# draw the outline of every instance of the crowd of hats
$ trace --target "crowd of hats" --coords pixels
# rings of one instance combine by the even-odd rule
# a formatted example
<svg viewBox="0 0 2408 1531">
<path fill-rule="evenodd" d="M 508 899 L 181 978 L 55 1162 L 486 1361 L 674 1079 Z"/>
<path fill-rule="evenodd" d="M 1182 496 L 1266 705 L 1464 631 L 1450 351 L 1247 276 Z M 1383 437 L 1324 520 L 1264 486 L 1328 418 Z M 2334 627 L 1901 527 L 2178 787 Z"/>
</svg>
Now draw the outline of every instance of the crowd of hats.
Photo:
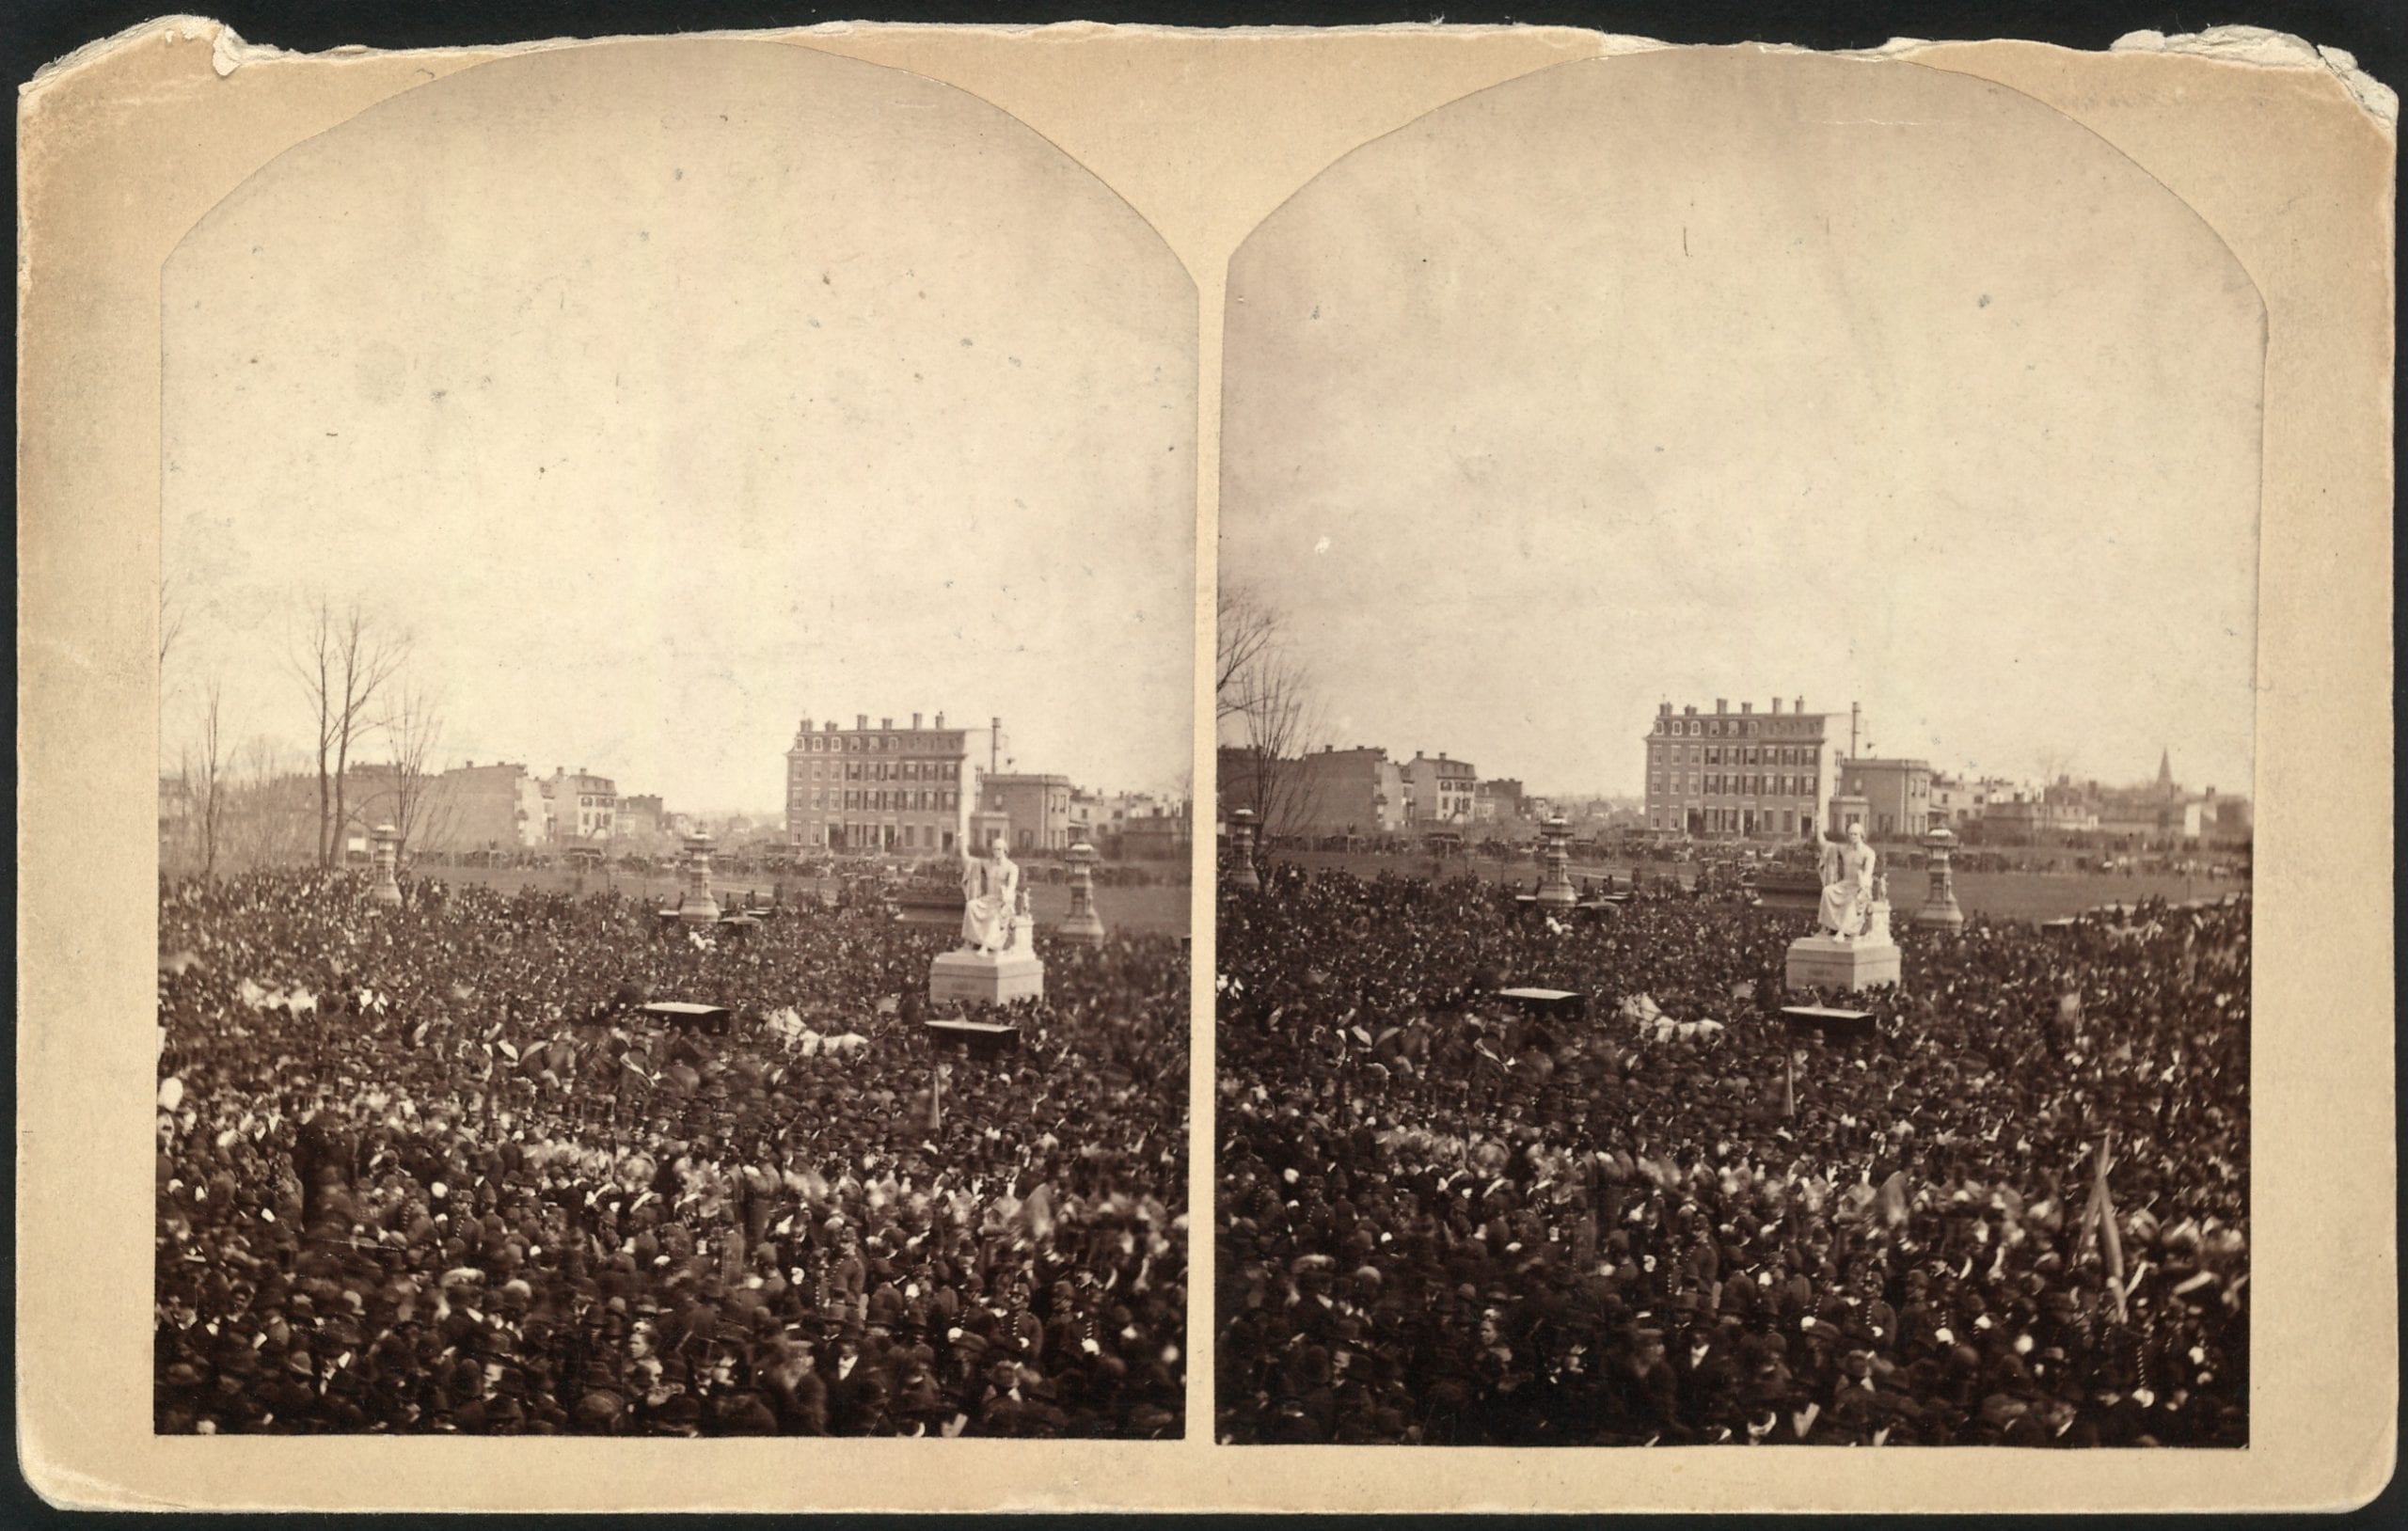
<svg viewBox="0 0 2408 1531">
<path fill-rule="evenodd" d="M 718 941 L 658 924 L 649 908 L 608 892 L 578 896 L 417 883 L 403 908 L 378 908 L 351 875 L 287 872 L 162 887 L 155 1420 L 161 1431 L 953 1435 L 1161 1438 L 1180 1434 L 1184 1379 L 1187 974 L 1177 940 L 1130 937 L 1097 952 L 1048 947 L 1048 999 L 1017 1008 L 1023 1046 L 994 1060 L 939 1060 L 917 997 L 948 933 L 896 923 L 878 909 L 804 907 Z M 639 1007 L 655 999 L 726 1006 L 725 1033 L 664 1029 Z"/>
<path fill-rule="evenodd" d="M 1283 867 L 1261 891 L 1224 891 L 1218 925 L 1217 1438 L 1243 1443 L 2236 1445 L 2246 1444 L 2250 903 L 2150 905 L 2054 929 L 1977 918 L 1960 934 L 1900 930 L 1907 985 L 1877 1001 L 1873 1035 L 1827 1039 L 1782 1018 L 1782 954 L 1800 923 L 1738 905 L 1649 897 L 1594 921 L 1529 915 L 1474 880 L 1361 879 Z M 1518 1014 L 1496 991 L 1520 985 L 1588 995 L 1586 1020 Z M 2093 1209 L 2102 1149 L 2110 1190 Z"/>
</svg>

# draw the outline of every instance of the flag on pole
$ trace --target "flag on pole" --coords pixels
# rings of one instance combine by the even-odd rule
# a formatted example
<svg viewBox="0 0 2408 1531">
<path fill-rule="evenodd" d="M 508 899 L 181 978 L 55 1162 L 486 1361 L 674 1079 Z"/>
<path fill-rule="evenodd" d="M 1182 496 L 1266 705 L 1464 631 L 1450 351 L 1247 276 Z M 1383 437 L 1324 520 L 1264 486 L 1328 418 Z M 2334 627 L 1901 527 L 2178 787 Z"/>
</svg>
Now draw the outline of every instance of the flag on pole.
<svg viewBox="0 0 2408 1531">
<path fill-rule="evenodd" d="M 2109 1129 L 2097 1154 L 2097 1173 L 2091 1213 L 2096 1219 L 2110 1287 L 2115 1299 L 2118 1322 L 2126 1318 L 2125 1270 L 2120 1238 L 2109 1183 L 2109 1176 L 2114 1133 Z"/>
<path fill-rule="evenodd" d="M 1893 1227 L 1903 1226 L 1909 1219 L 1904 1171 L 1899 1169 L 1888 1176 L 1877 1192 L 1876 1202 L 1886 1223 Z"/>
</svg>

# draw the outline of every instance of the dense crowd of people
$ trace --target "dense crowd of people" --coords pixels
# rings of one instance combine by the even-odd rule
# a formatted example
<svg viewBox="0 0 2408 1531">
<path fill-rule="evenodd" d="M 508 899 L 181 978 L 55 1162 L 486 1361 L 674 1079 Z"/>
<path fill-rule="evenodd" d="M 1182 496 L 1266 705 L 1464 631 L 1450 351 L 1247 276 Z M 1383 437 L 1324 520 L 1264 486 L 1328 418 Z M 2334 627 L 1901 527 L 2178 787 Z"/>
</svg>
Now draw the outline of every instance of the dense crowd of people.
<svg viewBox="0 0 2408 1531">
<path fill-rule="evenodd" d="M 1046 997 L 1011 1007 L 1021 1046 L 991 1057 L 938 1050 L 925 1026 L 928 965 L 955 932 L 896 922 L 882 908 L 785 907 L 755 925 L 688 931 L 630 898 L 414 883 L 403 908 L 377 906 L 355 874 L 278 872 L 162 885 L 154 1424 L 160 1431 L 679 1435 L 780 1434 L 1175 1438 L 1183 1430 L 1188 987 L 1185 954 L 1169 937 L 1117 937 L 1094 952 L 1046 942 Z M 654 1001 L 723 1008 L 683 1016 L 643 1008 Z"/>
<path fill-rule="evenodd" d="M 1217 1439 L 1236 1443 L 2241 1445 L 2247 1442 L 2250 901 L 2175 908 L 2158 901 L 2052 927 L 1975 919 L 1959 933 L 1900 929 L 1905 984 L 1846 1002 L 1874 1014 L 1869 1034 L 1824 1034 L 1783 1018 L 1782 956 L 1806 918 L 1683 897 L 1642 898 L 1593 916 L 1537 913 L 1479 879 L 1362 878 L 1282 866 L 1259 891 L 1225 888 L 1218 907 Z M 1498 991 L 1517 986 L 1585 996 L 1585 1017 L 1548 1013 Z"/>
</svg>

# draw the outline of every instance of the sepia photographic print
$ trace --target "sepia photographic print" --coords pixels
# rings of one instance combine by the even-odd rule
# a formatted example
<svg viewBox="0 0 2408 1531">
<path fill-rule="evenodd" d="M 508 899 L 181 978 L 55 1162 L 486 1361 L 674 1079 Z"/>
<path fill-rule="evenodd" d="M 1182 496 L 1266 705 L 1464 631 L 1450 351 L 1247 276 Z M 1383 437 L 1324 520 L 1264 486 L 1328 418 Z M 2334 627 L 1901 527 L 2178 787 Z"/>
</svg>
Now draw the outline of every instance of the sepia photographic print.
<svg viewBox="0 0 2408 1531">
<path fill-rule="evenodd" d="M 2263 306 L 2243 268 L 2194 212 L 2110 146 L 2013 91 L 1907 64 L 1664 55 L 1562 65 L 1459 101 L 1346 156 L 1265 221 L 1232 262 L 1226 348 L 1222 528 L 1216 1439 L 1244 1444 L 2241 1446 L 2249 1440 L 2251 799 Z"/>
<path fill-rule="evenodd" d="M 1228 29 L 821 24 L 775 31 L 425 46 L 425 32 L 261 39 L 179 15 L 57 57 L 19 89 L 17 1408 L 27 1488 L 55 1507 L 297 1513 L 2286 1511 L 2367 1505 L 2397 1468 L 2389 677 L 2395 67 L 2373 39 L 2261 31 L 1934 43 L 1848 33 L 1711 47 L 1539 24 Z"/>
<path fill-rule="evenodd" d="M 156 1427 L 161 1432 L 1176 1438 L 1182 1421 L 1195 299 L 1180 264 L 1124 202 L 1022 125 L 945 85 L 800 49 L 716 41 L 514 56 L 411 89 L 277 158 L 198 223 L 164 273 Z"/>
</svg>

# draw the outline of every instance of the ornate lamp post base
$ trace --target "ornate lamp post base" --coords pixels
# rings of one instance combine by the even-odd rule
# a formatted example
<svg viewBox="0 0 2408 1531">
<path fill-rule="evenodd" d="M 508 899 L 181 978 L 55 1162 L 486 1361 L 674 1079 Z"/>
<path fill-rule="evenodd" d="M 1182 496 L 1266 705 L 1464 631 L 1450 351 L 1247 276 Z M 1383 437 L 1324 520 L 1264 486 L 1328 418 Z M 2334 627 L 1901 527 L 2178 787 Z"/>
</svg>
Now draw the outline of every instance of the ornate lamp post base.
<svg viewBox="0 0 2408 1531">
<path fill-rule="evenodd" d="M 1067 852 L 1070 866 L 1070 909 L 1055 933 L 1056 939 L 1099 947 L 1103 944 L 1106 931 L 1093 906 L 1092 868 L 1098 854 L 1082 840 Z"/>
<path fill-rule="evenodd" d="M 1934 827 L 1923 841 L 1927 852 L 1929 885 L 1926 899 L 1912 922 L 1919 926 L 1954 930 L 1962 928 L 1966 918 L 1954 894 L 1951 858 L 1957 838 L 1943 824 Z"/>
</svg>

